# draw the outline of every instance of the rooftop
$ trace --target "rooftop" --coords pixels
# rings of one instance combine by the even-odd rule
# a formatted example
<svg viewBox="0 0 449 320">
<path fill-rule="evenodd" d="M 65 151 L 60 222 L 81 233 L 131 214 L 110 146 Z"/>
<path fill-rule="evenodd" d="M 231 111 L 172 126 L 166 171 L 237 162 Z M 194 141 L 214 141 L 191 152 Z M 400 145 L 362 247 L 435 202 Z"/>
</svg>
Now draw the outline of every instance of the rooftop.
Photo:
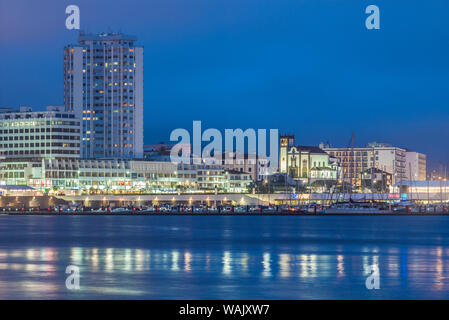
<svg viewBox="0 0 449 320">
<path fill-rule="evenodd" d="M 75 119 L 75 114 L 71 112 L 65 111 L 63 107 L 59 106 L 47 106 L 45 110 L 35 110 L 31 107 L 25 106 L 20 106 L 19 109 L 8 108 L 8 109 L 4 108 L 2 111 L 0 108 L 0 120 L 19 120 L 24 119 L 47 118 L 62 118 Z"/>
<path fill-rule="evenodd" d="M 303 151 L 311 153 L 322 154 L 327 154 L 327 153 L 318 147 L 314 146 L 304 146 L 298 145 L 300 146 L 293 146 L 290 148 L 296 148 L 299 152 Z"/>
<path fill-rule="evenodd" d="M 82 43 L 85 41 L 123 41 L 121 40 L 130 41 L 137 41 L 137 37 L 129 35 L 126 35 L 120 32 L 118 33 L 111 32 L 105 33 L 94 34 L 90 33 L 86 33 L 82 31 L 80 31 L 78 39 L 79 42 Z"/>
<path fill-rule="evenodd" d="M 417 181 L 404 180 L 401 182 L 399 182 L 394 185 L 397 187 L 401 186 L 418 187 L 437 187 L 448 188 L 449 186 L 449 180 L 437 180 Z"/>
<path fill-rule="evenodd" d="M 31 187 L 26 185 L 0 185 L 0 189 L 5 190 L 33 190 L 35 189 Z"/>
<path fill-rule="evenodd" d="M 373 148 L 388 147 L 392 147 L 392 145 L 387 143 L 375 142 L 371 142 L 366 145 L 367 148 Z"/>
<path fill-rule="evenodd" d="M 6 107 L 0 107 L 0 113 L 15 113 L 34 112 L 41 112 L 39 113 L 46 112 L 54 111 L 59 112 L 65 112 L 64 108 L 65 107 L 61 106 L 47 105 L 49 106 L 46 106 L 45 110 L 33 110 L 33 108 L 28 106 L 21 106 L 17 109 L 18 108 Z"/>
</svg>

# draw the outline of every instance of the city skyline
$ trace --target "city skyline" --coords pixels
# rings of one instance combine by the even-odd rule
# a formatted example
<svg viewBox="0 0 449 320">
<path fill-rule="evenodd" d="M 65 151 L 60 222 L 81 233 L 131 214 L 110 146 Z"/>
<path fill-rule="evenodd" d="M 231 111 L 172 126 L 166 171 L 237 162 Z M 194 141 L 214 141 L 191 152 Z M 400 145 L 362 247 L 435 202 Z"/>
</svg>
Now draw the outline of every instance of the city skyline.
<svg viewBox="0 0 449 320">
<path fill-rule="evenodd" d="M 316 145 L 322 141 L 329 141 L 332 146 L 348 147 L 351 134 L 355 131 L 356 145 L 362 146 L 371 141 L 382 141 L 428 154 L 429 171 L 448 164 L 449 148 L 445 148 L 449 137 L 447 103 L 449 97 L 448 80 L 449 63 L 446 58 L 449 50 L 447 21 L 441 16 L 448 5 L 440 1 L 415 7 L 378 1 L 383 17 L 381 30 L 370 32 L 364 28 L 364 6 L 351 2 L 347 4 L 315 4 L 307 2 L 277 4 L 271 3 L 252 11 L 255 2 L 250 1 L 245 4 L 197 1 L 189 6 L 176 1 L 163 4 L 131 2 L 128 7 L 118 11 L 116 3 L 104 8 L 101 1 L 94 4 L 79 0 L 81 12 L 81 29 L 91 32 L 118 30 L 138 36 L 138 44 L 145 46 L 145 143 L 168 141 L 170 132 L 179 127 L 188 129 L 192 120 L 202 120 L 205 126 L 219 128 L 277 128 L 282 132 L 294 132 L 301 144 Z M 68 2 L 30 4 L 19 1 L 1 10 L 1 47 L 5 58 L 2 63 L 0 107 L 62 105 L 62 50 L 65 45 L 76 42 L 78 32 L 65 29 L 63 11 Z M 134 16 L 133 20 L 122 21 L 125 16 Z M 433 37 L 427 37 L 431 29 Z M 36 10 L 42 15 L 34 16 Z M 28 95 L 20 94 L 24 89 Z"/>
<path fill-rule="evenodd" d="M 45 0 L 0 0 L 0 300 L 42 300 L 112 301 L 113 307 L 99 305 L 99 312 L 124 310 L 122 301 L 138 301 L 151 316 L 161 314 L 169 318 L 228 318 L 239 317 L 288 318 L 303 310 L 303 301 L 338 301 L 391 300 L 449 300 L 449 0 L 414 1 L 406 0 Z M 353 304 L 344 303 L 342 313 L 351 313 Z"/>
</svg>

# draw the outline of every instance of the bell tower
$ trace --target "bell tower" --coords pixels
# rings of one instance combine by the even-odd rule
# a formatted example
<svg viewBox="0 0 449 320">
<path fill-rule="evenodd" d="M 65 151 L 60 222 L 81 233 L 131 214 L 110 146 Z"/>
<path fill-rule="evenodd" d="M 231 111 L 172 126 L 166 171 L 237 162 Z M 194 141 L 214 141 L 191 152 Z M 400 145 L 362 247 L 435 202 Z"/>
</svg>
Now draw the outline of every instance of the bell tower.
<svg viewBox="0 0 449 320">
<path fill-rule="evenodd" d="M 294 135 L 281 135 L 280 137 L 279 150 L 279 172 L 282 173 L 287 173 L 288 171 L 288 151 L 293 145 L 294 147 Z"/>
</svg>

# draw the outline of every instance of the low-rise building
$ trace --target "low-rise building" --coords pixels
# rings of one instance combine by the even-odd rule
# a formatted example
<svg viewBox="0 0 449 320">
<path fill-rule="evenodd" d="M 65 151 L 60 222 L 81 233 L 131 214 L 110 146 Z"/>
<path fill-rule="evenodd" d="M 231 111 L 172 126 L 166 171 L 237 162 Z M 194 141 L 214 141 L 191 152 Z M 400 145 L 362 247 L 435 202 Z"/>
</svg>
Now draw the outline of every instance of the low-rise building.
<svg viewBox="0 0 449 320">
<path fill-rule="evenodd" d="M 40 162 L 20 161 L 0 162 L 0 185 L 27 185 L 42 191 L 61 193 L 71 193 L 75 194 L 82 193 L 141 193 L 208 192 L 247 192 L 252 181 L 250 175 L 245 173 L 231 174 L 218 165 L 189 165 L 172 163 L 140 160 L 112 159 L 46 159 L 42 158 Z"/>
<path fill-rule="evenodd" d="M 13 159 L 31 161 L 42 158 L 51 159 L 72 159 L 80 157 L 80 120 L 76 118 L 73 113 L 62 111 L 61 107 L 48 106 L 46 111 L 34 111 L 28 107 L 22 107 L 18 110 L 10 110 L 0 113 L 0 153 L 6 161 Z"/>
<path fill-rule="evenodd" d="M 263 181 L 266 177 L 268 173 L 267 171 L 268 167 L 268 159 L 261 157 L 256 154 L 238 154 L 235 152 L 230 152 L 222 155 L 222 163 L 225 170 L 237 171 L 242 173 L 246 173 L 250 174 L 252 180 L 258 182 Z"/>
<path fill-rule="evenodd" d="M 385 192 L 389 191 L 392 185 L 392 174 L 382 170 L 375 168 L 371 168 L 362 172 L 362 177 L 361 190 L 364 191 L 367 189 L 372 191 L 370 192 Z"/>
<path fill-rule="evenodd" d="M 24 185 L 0 185 L 0 196 L 13 196 L 17 197 L 22 196 L 22 197 L 37 196 L 41 196 L 42 192 L 31 187 Z"/>
<path fill-rule="evenodd" d="M 144 155 L 144 159 L 154 161 L 162 161 L 171 162 L 170 156 L 170 152 L 174 145 L 173 144 L 157 143 L 159 144 L 148 145 L 144 145 L 143 149 Z"/>
<path fill-rule="evenodd" d="M 414 200 L 425 203 L 428 202 L 438 203 L 442 203 L 446 204 L 449 203 L 449 180 L 437 179 L 439 180 L 428 180 L 424 181 L 408 180 L 404 180 L 396 183 L 394 187 L 394 191 L 402 194 L 408 198 L 406 199 Z"/>
<path fill-rule="evenodd" d="M 225 190 L 231 193 L 246 193 L 251 191 L 250 188 L 252 182 L 251 175 L 248 173 L 232 170 L 226 170 L 224 176 L 225 186 Z"/>
</svg>

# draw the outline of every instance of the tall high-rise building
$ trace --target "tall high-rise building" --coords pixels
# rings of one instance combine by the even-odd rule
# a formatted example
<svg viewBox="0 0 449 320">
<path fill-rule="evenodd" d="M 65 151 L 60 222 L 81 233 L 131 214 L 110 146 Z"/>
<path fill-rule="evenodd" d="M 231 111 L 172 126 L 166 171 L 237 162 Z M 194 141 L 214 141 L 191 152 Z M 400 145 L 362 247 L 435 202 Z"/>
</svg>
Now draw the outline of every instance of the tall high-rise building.
<svg viewBox="0 0 449 320">
<path fill-rule="evenodd" d="M 143 47 L 135 45 L 136 38 L 128 35 L 111 33 L 104 33 L 96 35 L 80 32 L 77 45 L 69 45 L 64 48 L 64 102 L 66 111 L 74 112 L 76 116 L 82 120 L 82 134 L 81 157 L 86 158 L 143 158 Z"/>
</svg>

